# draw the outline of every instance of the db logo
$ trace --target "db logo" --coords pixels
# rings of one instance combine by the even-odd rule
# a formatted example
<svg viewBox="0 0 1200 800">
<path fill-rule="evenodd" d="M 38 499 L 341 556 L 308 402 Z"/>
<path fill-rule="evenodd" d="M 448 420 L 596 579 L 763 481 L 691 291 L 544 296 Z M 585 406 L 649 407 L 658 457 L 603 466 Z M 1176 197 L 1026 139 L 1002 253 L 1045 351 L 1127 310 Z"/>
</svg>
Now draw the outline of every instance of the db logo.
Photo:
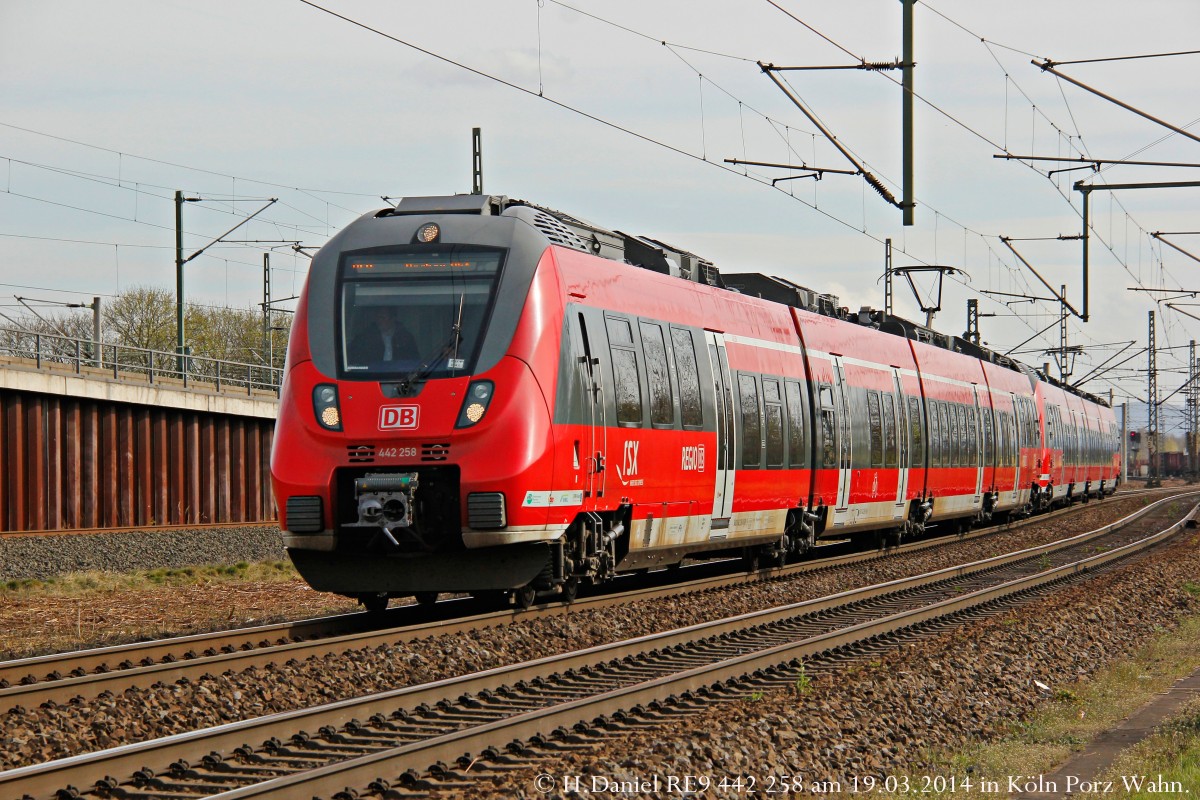
<svg viewBox="0 0 1200 800">
<path fill-rule="evenodd" d="M 385 406 L 380 408 L 379 430 L 396 429 L 414 429 L 418 427 L 419 407 L 414 405 L 406 405 L 402 406 Z"/>
</svg>

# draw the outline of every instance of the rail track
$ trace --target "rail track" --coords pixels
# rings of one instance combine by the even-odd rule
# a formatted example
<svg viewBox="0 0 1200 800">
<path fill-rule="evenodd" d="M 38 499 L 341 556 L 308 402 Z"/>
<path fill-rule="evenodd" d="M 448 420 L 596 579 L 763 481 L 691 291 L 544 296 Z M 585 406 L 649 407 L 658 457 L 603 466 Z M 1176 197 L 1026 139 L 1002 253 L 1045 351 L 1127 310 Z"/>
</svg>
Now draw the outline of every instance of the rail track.
<svg viewBox="0 0 1200 800">
<path fill-rule="evenodd" d="M 654 576 L 634 576 L 615 588 L 651 583 L 635 589 L 581 598 L 569 606 L 551 602 L 524 611 L 504 610 L 479 613 L 479 604 L 469 599 L 448 599 L 432 607 L 406 606 L 393 609 L 381 617 L 358 613 L 142 642 L 0 662 L 0 715 L 16 707 L 34 708 L 48 702 L 63 703 L 78 697 L 95 697 L 104 692 L 116 693 L 132 687 L 194 678 L 354 650 L 407 642 L 435 635 L 453 634 L 508 624 L 518 619 L 550 618 L 590 610 L 767 581 L 791 579 L 795 576 L 907 555 L 985 537 L 1000 530 L 1010 530 L 1041 523 L 1082 508 L 1078 506 L 1007 525 L 981 529 L 964 536 L 945 536 L 917 541 L 890 548 L 815 559 L 780 568 L 769 568 L 746 574 L 712 574 L 711 565 L 701 564 L 693 569 L 706 577 L 655 586 Z M 1141 495 L 1130 491 L 1121 497 Z"/>
<path fill-rule="evenodd" d="M 1170 496 L 1118 522 L 1091 532 L 1010 554 L 814 600 L 441 681 L 216 727 L 0 773 L 0 795 L 16 797 L 189 797 L 216 795 L 223 799 L 277 796 L 334 796 L 348 786 L 398 796 L 424 787 L 470 780 L 472 768 L 501 769 L 529 758 L 537 746 L 567 747 L 638 724 L 640 716 L 664 717 L 762 685 L 788 683 L 825 652 L 844 660 L 852 648 L 890 646 L 901 637 L 924 636 L 941 627 L 960 624 L 964 616 L 993 613 L 1088 572 L 1103 569 L 1144 551 L 1193 523 L 1194 509 L 1178 523 L 1180 498 Z"/>
</svg>

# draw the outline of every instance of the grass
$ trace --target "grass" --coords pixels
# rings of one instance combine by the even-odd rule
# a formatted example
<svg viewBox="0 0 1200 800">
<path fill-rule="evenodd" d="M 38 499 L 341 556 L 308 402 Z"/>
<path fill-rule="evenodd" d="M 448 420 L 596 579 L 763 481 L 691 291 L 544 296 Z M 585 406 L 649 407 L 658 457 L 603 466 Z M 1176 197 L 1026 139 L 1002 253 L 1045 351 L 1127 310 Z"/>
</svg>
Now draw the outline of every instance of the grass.
<svg viewBox="0 0 1200 800">
<path fill-rule="evenodd" d="M 38 597 L 72 597 L 93 592 L 136 591 L 162 587 L 178 587 L 227 582 L 279 582 L 297 579 L 298 575 L 290 562 L 275 561 L 255 563 L 241 562 L 231 565 L 206 565 L 177 568 L 164 568 L 126 573 L 95 571 L 68 574 L 42 579 L 9 580 L 0 587 L 0 602 Z"/>
<path fill-rule="evenodd" d="M 356 605 L 343 598 L 311 591 L 303 583 L 289 561 L 276 561 L 225 565 L 203 565 L 119 573 L 99 571 L 64 575 L 42 580 L 17 580 L 0 583 L 0 660 L 105 645 L 352 611 Z"/>
<path fill-rule="evenodd" d="M 1007 788 L 1008 777 L 1047 775 L 1099 733 L 1115 726 L 1155 695 L 1200 667 L 1200 617 L 1188 617 L 1176 630 L 1164 633 L 1135 656 L 1104 669 L 1090 679 L 1057 690 L 1042 712 L 1021 724 L 1014 725 L 1007 736 L 999 740 L 975 745 L 958 752 L 929 754 L 930 767 L 909 778 L 920 782 L 924 775 L 966 777 L 990 779 Z M 1105 780 L 1115 780 L 1112 792 L 1094 797 L 1164 797 L 1164 793 L 1130 793 L 1124 789 L 1119 776 L 1147 776 L 1151 781 L 1161 772 L 1165 781 L 1179 781 L 1194 795 L 1200 796 L 1200 701 L 1163 731 L 1122 755 Z M 956 792 L 921 792 L 922 798 L 953 798 L 995 795 L 965 791 L 959 786 Z M 1188 582 L 1183 588 L 1192 593 L 1200 587 Z"/>
<path fill-rule="evenodd" d="M 1111 790 L 1083 793 L 1076 796 L 1084 800 L 1116 795 L 1129 800 L 1146 800 L 1150 798 L 1175 797 L 1200 794 L 1200 699 L 1189 704 L 1180 715 L 1168 723 L 1156 734 L 1131 747 L 1120 755 L 1112 767 L 1098 778 L 1101 785 L 1111 784 Z M 1140 790 L 1135 782 L 1141 782 Z"/>
<path fill-rule="evenodd" d="M 1137 744 L 1121 755 L 1102 779 L 1124 789 L 1131 776 L 1143 776 L 1161 786 L 1165 784 L 1178 784 L 1186 793 L 1195 794 L 1200 793 L 1200 700 L 1188 705 L 1180 716 L 1163 727 L 1159 733 Z M 1150 791 L 1144 785 L 1141 790 L 1127 792 L 1124 796 L 1133 800 L 1164 797 L 1164 791 Z M 1100 795 L 1083 795 L 1088 798 Z"/>
</svg>

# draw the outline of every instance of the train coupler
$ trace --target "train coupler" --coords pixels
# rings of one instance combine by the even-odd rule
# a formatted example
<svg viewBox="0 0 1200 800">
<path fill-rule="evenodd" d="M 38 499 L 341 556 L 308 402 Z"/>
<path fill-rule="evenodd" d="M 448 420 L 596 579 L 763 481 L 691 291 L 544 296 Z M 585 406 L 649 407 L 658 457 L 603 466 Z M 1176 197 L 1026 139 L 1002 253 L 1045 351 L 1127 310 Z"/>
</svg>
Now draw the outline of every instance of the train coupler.
<svg viewBox="0 0 1200 800">
<path fill-rule="evenodd" d="M 348 528 L 365 528 L 376 532 L 371 542 L 388 550 L 412 549 L 414 545 L 418 550 L 431 551 L 436 549 L 418 533 L 416 514 L 416 495 L 419 485 L 418 473 L 372 473 L 354 480 L 354 496 L 357 512 L 357 522 L 344 526 Z M 403 544 L 398 536 L 405 539 Z"/>
<path fill-rule="evenodd" d="M 366 475 L 353 481 L 360 525 L 375 525 L 385 528 L 411 528 L 414 523 L 414 497 L 419 484 L 417 473 L 379 473 Z"/>
</svg>

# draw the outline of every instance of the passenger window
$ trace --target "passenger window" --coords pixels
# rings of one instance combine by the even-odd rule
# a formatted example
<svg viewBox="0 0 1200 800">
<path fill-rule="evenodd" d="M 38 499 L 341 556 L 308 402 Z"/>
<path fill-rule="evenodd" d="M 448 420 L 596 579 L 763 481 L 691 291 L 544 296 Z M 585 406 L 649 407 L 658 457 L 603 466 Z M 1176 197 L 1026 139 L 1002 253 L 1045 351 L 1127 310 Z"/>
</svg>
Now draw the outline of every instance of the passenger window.
<svg viewBox="0 0 1200 800">
<path fill-rule="evenodd" d="M 819 390 L 821 409 L 822 443 L 822 468 L 838 468 L 838 463 L 836 444 L 836 415 L 833 396 L 832 387 L 828 385 L 820 385 Z"/>
<path fill-rule="evenodd" d="M 1016 426 L 1014 412 L 1005 411 L 1004 414 L 1003 424 L 1005 448 L 1004 453 L 1006 466 L 1015 466 L 1018 462 L 1017 456 L 1019 449 L 1016 433 Z"/>
<path fill-rule="evenodd" d="M 643 414 L 636 355 L 632 349 L 612 348 L 617 423 L 620 425 L 631 426 L 641 425 Z"/>
<path fill-rule="evenodd" d="M 789 381 L 785 383 L 785 391 L 788 421 L 788 451 L 789 465 L 794 468 L 806 466 L 807 456 L 804 439 L 805 423 L 800 383 Z"/>
<path fill-rule="evenodd" d="M 995 463 L 997 467 L 1005 465 L 1005 444 L 1004 411 L 992 411 Z"/>
<path fill-rule="evenodd" d="M 783 409 L 778 381 L 763 378 L 763 402 L 766 430 L 766 467 L 783 467 L 784 446 Z"/>
<path fill-rule="evenodd" d="M 673 328 L 671 332 L 677 369 L 683 428 L 703 428 L 703 412 L 701 398 L 699 371 L 691 331 Z"/>
<path fill-rule="evenodd" d="M 953 404 L 952 408 L 955 437 L 954 447 L 955 451 L 955 466 L 965 466 L 968 462 L 966 427 L 966 417 L 965 408 L 959 404 Z"/>
<path fill-rule="evenodd" d="M 926 404 L 926 409 L 929 416 L 928 438 L 929 456 L 929 467 L 940 466 L 940 420 L 937 401 L 929 400 Z"/>
<path fill-rule="evenodd" d="M 991 408 L 983 408 L 982 411 L 983 418 L 982 423 L 983 441 L 984 463 L 985 467 L 992 466 L 994 462 L 993 435 L 993 413 Z"/>
<path fill-rule="evenodd" d="M 651 422 L 653 426 L 668 427 L 673 426 L 675 420 L 674 403 L 668 371 L 667 355 L 661 325 L 641 321 L 640 328 L 647 369 L 650 400 Z"/>
<path fill-rule="evenodd" d="M 883 466 L 883 437 L 879 394 L 874 391 L 867 391 L 867 399 L 868 417 L 870 437 L 870 466 Z"/>
<path fill-rule="evenodd" d="M 973 405 L 969 405 L 964 408 L 966 423 L 966 446 L 964 450 L 965 459 L 968 466 L 979 467 L 979 458 L 980 444 L 978 434 L 978 409 Z"/>
<path fill-rule="evenodd" d="M 966 411 L 965 407 L 959 404 L 954 404 L 952 407 L 954 414 L 954 422 L 956 433 L 956 439 L 955 443 L 956 457 L 955 462 L 956 466 L 965 466 L 968 462 L 966 421 Z"/>
<path fill-rule="evenodd" d="M 939 401 L 938 410 L 940 424 L 939 437 L 939 466 L 953 466 L 951 443 L 952 437 L 950 422 L 950 412 L 947 403 Z"/>
<path fill-rule="evenodd" d="M 835 412 L 831 409 L 823 409 L 821 413 L 822 421 L 823 447 L 822 466 L 826 468 L 837 468 L 836 442 L 835 438 L 836 432 Z"/>
<path fill-rule="evenodd" d="M 883 394 L 883 430 L 884 466 L 893 468 L 897 466 L 895 406 L 894 399 L 891 394 Z"/>
<path fill-rule="evenodd" d="M 924 462 L 923 423 L 919 399 L 912 395 L 908 400 L 909 412 L 908 417 L 911 442 L 911 459 L 910 466 L 916 468 L 922 467 Z"/>
<path fill-rule="evenodd" d="M 757 468 L 761 462 L 762 430 L 759 407 L 757 384 L 754 375 L 739 375 L 739 393 L 742 422 L 742 460 L 744 468 Z"/>
</svg>

